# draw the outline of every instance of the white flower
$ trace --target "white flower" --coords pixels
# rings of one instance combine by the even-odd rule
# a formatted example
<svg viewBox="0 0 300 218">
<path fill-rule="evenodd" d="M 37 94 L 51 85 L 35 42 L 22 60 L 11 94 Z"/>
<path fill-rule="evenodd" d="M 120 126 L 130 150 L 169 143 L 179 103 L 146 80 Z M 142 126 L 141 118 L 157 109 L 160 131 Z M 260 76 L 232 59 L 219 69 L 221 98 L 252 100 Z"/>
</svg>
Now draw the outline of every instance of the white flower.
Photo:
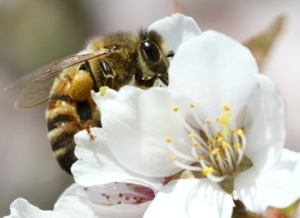
<svg viewBox="0 0 300 218">
<path fill-rule="evenodd" d="M 158 192 L 146 213 L 146 217 L 184 216 L 195 217 L 208 213 L 220 217 L 230 217 L 234 204 L 233 199 L 241 200 L 248 210 L 258 213 L 264 212 L 268 206 L 283 208 L 300 198 L 300 192 L 297 186 L 300 175 L 299 166 L 300 154 L 283 149 L 286 134 L 285 123 L 285 106 L 273 82 L 265 76 L 259 75 L 255 60 L 247 49 L 233 40 L 219 33 L 208 31 L 201 34 L 194 35 L 180 45 L 171 64 L 169 75 L 170 84 L 166 89 L 154 88 L 145 91 L 130 87 L 124 87 L 118 92 L 109 89 L 104 97 L 92 94 L 103 115 L 102 122 L 109 147 L 113 155 L 122 166 L 135 173 L 149 177 L 167 177 L 183 169 L 203 172 L 193 180 L 182 179 L 170 182 Z M 174 165 L 169 163 L 173 152 Z"/>
</svg>

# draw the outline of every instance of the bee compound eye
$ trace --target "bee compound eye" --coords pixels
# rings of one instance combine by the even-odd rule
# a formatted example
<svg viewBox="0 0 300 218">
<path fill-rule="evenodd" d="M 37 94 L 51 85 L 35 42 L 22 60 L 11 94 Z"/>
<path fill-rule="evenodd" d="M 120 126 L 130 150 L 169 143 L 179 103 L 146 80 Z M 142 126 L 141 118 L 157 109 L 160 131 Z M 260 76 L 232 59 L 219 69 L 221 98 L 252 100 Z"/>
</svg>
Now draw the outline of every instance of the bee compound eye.
<svg viewBox="0 0 300 218">
<path fill-rule="evenodd" d="M 141 45 L 141 48 L 144 53 L 146 56 L 146 58 L 152 62 L 158 62 L 160 59 L 160 51 L 158 47 L 154 42 L 148 40 L 144 41 Z"/>
</svg>

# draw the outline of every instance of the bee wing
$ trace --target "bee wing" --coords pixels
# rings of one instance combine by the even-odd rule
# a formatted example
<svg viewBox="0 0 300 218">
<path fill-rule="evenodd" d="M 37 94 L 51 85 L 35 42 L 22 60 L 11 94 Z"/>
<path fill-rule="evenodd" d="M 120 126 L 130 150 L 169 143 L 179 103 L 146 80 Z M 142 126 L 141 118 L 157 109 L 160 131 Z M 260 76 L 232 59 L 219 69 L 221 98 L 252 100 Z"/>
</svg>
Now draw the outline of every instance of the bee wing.
<svg viewBox="0 0 300 218">
<path fill-rule="evenodd" d="M 50 78 L 46 78 L 46 80 L 38 80 L 27 84 L 22 90 L 19 94 L 14 104 L 14 107 L 19 109 L 32 107 L 42 103 L 48 100 L 49 96 L 49 93 L 52 86 L 53 85 L 54 77 Z"/>
<path fill-rule="evenodd" d="M 54 77 L 56 75 L 62 70 L 68 67 L 93 58 L 107 54 L 110 51 L 107 49 L 101 49 L 92 53 L 88 53 L 74 54 L 58 60 L 54 61 L 39 68 L 31 73 L 26 75 L 7 87 L 4 91 L 18 87 L 25 86 L 19 95 L 14 105 L 17 108 L 27 108 L 32 107 L 43 102 L 47 100 L 49 95 L 49 92 L 53 83 Z"/>
</svg>

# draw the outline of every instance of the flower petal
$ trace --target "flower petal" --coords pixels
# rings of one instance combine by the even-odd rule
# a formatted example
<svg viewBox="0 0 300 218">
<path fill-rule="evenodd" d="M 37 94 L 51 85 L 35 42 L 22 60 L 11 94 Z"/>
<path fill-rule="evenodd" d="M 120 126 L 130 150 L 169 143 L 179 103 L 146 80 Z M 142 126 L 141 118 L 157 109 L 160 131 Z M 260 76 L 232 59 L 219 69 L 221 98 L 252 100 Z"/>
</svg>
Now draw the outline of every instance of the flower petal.
<svg viewBox="0 0 300 218">
<path fill-rule="evenodd" d="M 135 205 L 123 204 L 107 206 L 103 205 L 97 205 L 90 202 L 86 199 L 74 196 L 70 196 L 61 199 L 55 206 L 55 211 L 62 212 L 60 213 L 68 214 L 70 218 L 80 218 L 84 217 L 93 218 L 117 218 L 121 217 L 128 218 L 138 218 L 142 217 L 150 202 L 142 203 L 144 204 Z"/>
<path fill-rule="evenodd" d="M 300 198 L 300 191 L 299 187 L 300 179 L 300 154 L 295 152 L 289 151 L 284 149 L 279 161 L 270 169 L 262 173 L 260 173 L 253 167 L 239 174 L 235 179 L 234 186 L 236 193 L 236 198 L 242 201 L 249 210 L 260 213 L 265 211 L 268 206 L 272 206 L 278 208 L 284 208 L 290 205 L 298 199 Z"/>
<path fill-rule="evenodd" d="M 190 97 L 193 101 L 199 105 L 209 117 L 205 118 L 215 119 L 221 114 L 222 110 L 221 105 L 226 102 L 230 105 L 234 113 L 246 105 L 253 91 L 258 85 L 257 80 L 254 76 L 259 72 L 255 61 L 249 50 L 237 42 L 226 36 L 213 31 L 206 31 L 199 37 L 193 37 L 185 43 L 180 46 L 171 63 L 169 77 L 169 86 L 168 88 L 175 97 L 186 96 Z M 199 115 L 201 118 L 201 110 Z"/>
<path fill-rule="evenodd" d="M 94 204 L 99 205 L 105 205 L 130 204 L 135 204 L 135 205 L 144 203 L 153 200 L 154 196 L 154 192 L 149 188 L 133 184 L 116 182 L 106 184 L 87 187 L 84 187 L 77 184 L 76 183 L 67 188 L 59 198 L 57 202 L 66 197 L 73 196 L 79 197 L 85 199 Z"/>
<path fill-rule="evenodd" d="M 282 98 L 281 98 L 275 85 L 267 76 L 261 75 L 257 75 L 260 85 L 259 89 L 254 93 L 252 98 L 248 102 L 247 110 L 244 122 L 244 131 L 247 137 L 247 147 L 245 151 L 245 155 L 250 158 L 254 166 L 260 171 L 267 169 L 277 162 L 281 153 L 281 149 L 284 145 L 286 134 L 286 115 L 285 104 Z"/>
<path fill-rule="evenodd" d="M 5 217 L 6 218 L 69 218 L 71 217 L 67 215 L 59 212 L 47 211 L 43 211 L 36 207 L 30 204 L 27 200 L 20 198 L 18 198 L 12 203 L 10 207 L 11 213 L 10 215 Z"/>
<path fill-rule="evenodd" d="M 145 218 L 160 217 L 187 217 L 191 218 L 196 217 L 231 217 L 232 211 L 234 204 L 231 196 L 225 192 L 216 184 L 207 179 L 194 180 L 190 179 L 191 180 L 174 180 L 169 183 L 158 193 L 153 201 L 150 205 L 144 216 Z"/>
<path fill-rule="evenodd" d="M 167 17 L 163 19 L 157 21 L 152 24 L 148 29 L 151 30 L 155 30 L 159 32 L 163 37 L 165 40 L 168 50 L 172 50 L 176 53 L 178 46 L 192 37 L 201 35 L 201 31 L 195 21 L 190 17 L 185 16 L 181 14 L 174 14 L 170 17 Z"/>
<path fill-rule="evenodd" d="M 93 185 L 99 185 L 113 182 L 117 181 L 120 182 L 133 183 L 149 187 L 154 190 L 159 190 L 162 186 L 162 179 L 156 178 L 147 178 L 143 176 L 134 173 L 126 169 L 119 164 L 113 156 L 108 147 L 102 128 L 91 128 L 91 134 L 96 137 L 92 141 L 90 137 L 85 130 L 80 132 L 75 135 L 75 144 L 76 142 L 75 154 L 79 160 L 74 163 L 71 169 L 75 179 L 77 183 L 83 186 L 89 187 Z"/>
<path fill-rule="evenodd" d="M 174 174 L 182 169 L 178 167 L 171 161 L 171 152 L 167 145 L 166 137 L 174 138 L 174 141 L 183 142 L 174 146 L 183 153 L 189 152 L 189 145 L 185 146 L 184 142 L 190 142 L 189 141 L 187 132 L 181 124 L 181 116 L 172 110 L 174 103 L 168 91 L 162 88 L 154 88 L 147 90 L 143 90 L 133 87 L 128 86 L 119 90 L 116 97 L 111 99 L 107 98 L 103 98 L 96 94 L 92 95 L 101 112 L 101 120 L 108 144 L 111 151 L 114 156 L 121 165 L 134 172 L 141 175 L 153 177 L 165 177 Z M 106 92 L 114 92 L 112 89 Z M 172 130 L 170 135 L 170 128 Z"/>
</svg>

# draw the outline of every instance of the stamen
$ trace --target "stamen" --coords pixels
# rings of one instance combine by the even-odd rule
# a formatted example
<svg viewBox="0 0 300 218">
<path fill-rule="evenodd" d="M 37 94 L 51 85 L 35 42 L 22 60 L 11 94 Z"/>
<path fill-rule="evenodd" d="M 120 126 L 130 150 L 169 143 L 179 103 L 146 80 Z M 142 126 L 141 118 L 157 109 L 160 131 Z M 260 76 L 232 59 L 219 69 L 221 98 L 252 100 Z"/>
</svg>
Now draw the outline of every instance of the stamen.
<svg viewBox="0 0 300 218">
<path fill-rule="evenodd" d="M 178 161 L 177 162 L 177 158 L 176 155 L 174 155 L 170 158 L 172 159 L 174 164 L 183 169 L 185 169 L 193 171 L 202 171 L 202 168 L 198 166 L 192 166 L 182 163 Z"/>
<path fill-rule="evenodd" d="M 213 135 L 207 126 L 211 124 L 211 119 L 207 119 L 203 122 L 195 111 L 196 105 L 191 102 L 190 106 L 192 113 L 194 119 L 198 125 L 196 126 L 192 126 L 185 121 L 180 115 L 184 127 L 191 133 L 188 136 L 191 141 L 190 147 L 191 147 L 190 154 L 185 154 L 180 151 L 178 147 L 175 148 L 170 137 L 167 137 L 166 140 L 171 151 L 174 155 L 172 157 L 173 162 L 180 168 L 197 171 L 202 171 L 203 175 L 215 182 L 220 182 L 229 176 L 233 175 L 239 166 L 243 159 L 243 154 L 246 147 L 246 138 L 243 132 L 243 129 L 236 129 L 236 124 L 231 111 L 229 104 L 226 103 L 222 104 L 223 112 L 218 118 L 217 121 L 219 124 L 220 132 L 217 132 Z M 198 162 L 200 166 L 191 166 L 183 163 L 187 161 L 193 163 Z M 172 109 L 176 112 L 180 109 L 175 105 Z"/>
<path fill-rule="evenodd" d="M 185 160 L 190 161 L 194 161 L 194 158 L 190 156 L 186 155 L 185 154 L 181 152 L 176 150 L 172 144 L 171 141 L 172 143 L 172 139 L 169 137 L 167 137 L 166 140 L 169 148 L 174 155 L 175 153 L 176 158 L 179 157 Z"/>
</svg>

